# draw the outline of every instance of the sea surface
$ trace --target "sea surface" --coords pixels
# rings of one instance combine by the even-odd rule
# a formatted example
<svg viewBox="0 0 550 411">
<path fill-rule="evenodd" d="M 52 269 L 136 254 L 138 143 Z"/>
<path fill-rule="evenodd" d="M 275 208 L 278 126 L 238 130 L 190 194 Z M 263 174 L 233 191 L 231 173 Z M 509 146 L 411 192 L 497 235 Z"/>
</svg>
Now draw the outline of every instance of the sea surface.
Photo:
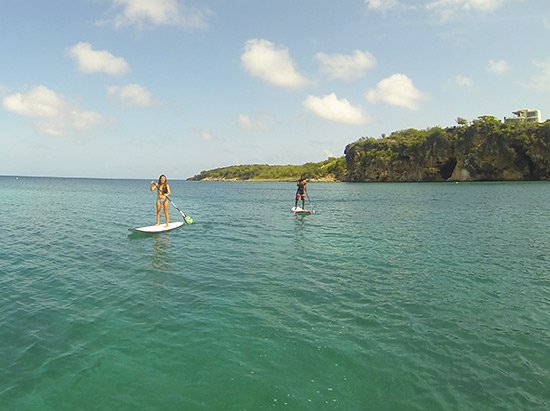
<svg viewBox="0 0 550 411">
<path fill-rule="evenodd" d="M 155 223 L 155 194 L 148 191 L 148 180 L 121 180 L 0 177 L 0 410 L 14 410 L 528 410 L 550 410 L 550 182 L 497 183 L 309 183 L 309 204 L 317 213 L 304 217 L 293 216 L 295 183 L 209 182 L 170 181 L 173 201 L 195 222 L 165 234 L 139 235 L 128 229 Z M 174 207 L 170 207 L 172 220 L 182 219 Z"/>
</svg>

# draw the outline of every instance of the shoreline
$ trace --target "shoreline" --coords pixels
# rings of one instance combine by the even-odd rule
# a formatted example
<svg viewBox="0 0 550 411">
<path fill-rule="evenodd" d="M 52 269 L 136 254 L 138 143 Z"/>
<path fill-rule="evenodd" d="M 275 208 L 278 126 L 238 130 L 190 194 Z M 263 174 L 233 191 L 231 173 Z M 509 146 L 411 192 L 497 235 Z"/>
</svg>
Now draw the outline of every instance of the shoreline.
<svg viewBox="0 0 550 411">
<path fill-rule="evenodd" d="M 219 178 L 208 177 L 198 180 L 193 180 L 189 179 L 186 181 L 195 181 L 199 182 L 203 181 L 210 182 L 296 182 L 298 179 L 252 179 L 230 178 Z M 344 182 L 333 178 L 316 178 L 314 179 L 308 179 L 308 182 L 328 182 L 335 183 Z"/>
</svg>

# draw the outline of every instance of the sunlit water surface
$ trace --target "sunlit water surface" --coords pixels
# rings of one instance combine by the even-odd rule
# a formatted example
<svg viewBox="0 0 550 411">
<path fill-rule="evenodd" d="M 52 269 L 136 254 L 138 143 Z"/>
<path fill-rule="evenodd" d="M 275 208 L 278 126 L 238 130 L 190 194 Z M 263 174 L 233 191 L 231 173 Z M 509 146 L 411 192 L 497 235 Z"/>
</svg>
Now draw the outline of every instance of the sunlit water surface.
<svg viewBox="0 0 550 411">
<path fill-rule="evenodd" d="M 172 232 L 155 235 L 133 235 L 129 228 L 154 223 L 154 193 L 149 193 L 147 181 L 0 177 L 0 408 L 8 410 L 174 410 L 178 409 L 238 410 L 285 409 L 301 410 L 490 409 L 550 409 L 550 183 L 309 184 L 310 204 L 317 212 L 305 218 L 291 215 L 295 183 L 218 183 L 171 181 L 173 201 L 196 221 Z M 171 207 L 173 221 L 182 217 Z"/>
</svg>

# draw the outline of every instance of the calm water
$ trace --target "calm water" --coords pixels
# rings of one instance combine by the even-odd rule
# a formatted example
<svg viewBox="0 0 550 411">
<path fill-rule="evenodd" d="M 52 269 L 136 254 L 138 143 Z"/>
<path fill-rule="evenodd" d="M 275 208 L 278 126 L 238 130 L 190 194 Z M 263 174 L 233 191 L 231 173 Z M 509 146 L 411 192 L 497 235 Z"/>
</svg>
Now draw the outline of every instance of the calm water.
<svg viewBox="0 0 550 411">
<path fill-rule="evenodd" d="M 243 410 L 281 409 L 304 410 L 416 410 L 550 409 L 550 183 L 390 184 L 309 184 L 316 215 L 295 218 L 290 212 L 296 185 L 289 183 L 211 183 L 171 181 L 174 202 L 196 220 L 194 224 L 166 234 L 135 236 L 127 228 L 154 223 L 154 194 L 148 192 L 147 181 L 0 177 L 0 408 L 8 410 Z M 172 206 L 172 220 L 179 216 Z"/>
</svg>

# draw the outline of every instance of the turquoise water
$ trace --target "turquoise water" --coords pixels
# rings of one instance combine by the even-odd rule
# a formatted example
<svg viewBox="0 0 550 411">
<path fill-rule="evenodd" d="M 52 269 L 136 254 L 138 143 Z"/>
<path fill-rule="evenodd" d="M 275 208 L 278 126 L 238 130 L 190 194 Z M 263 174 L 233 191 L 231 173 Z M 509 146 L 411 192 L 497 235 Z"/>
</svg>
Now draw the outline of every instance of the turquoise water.
<svg viewBox="0 0 550 411">
<path fill-rule="evenodd" d="M 297 218 L 290 213 L 295 187 L 293 183 L 228 183 L 171 181 L 174 202 L 196 222 L 167 234 L 134 236 L 127 228 L 154 223 L 154 194 L 148 192 L 147 181 L 0 177 L 0 409 L 13 410 L 249 410 L 276 409 L 309 410 L 416 410 L 550 409 L 550 183 L 309 184 L 315 215 Z M 172 220 L 179 218 L 176 209 L 171 208 Z"/>
</svg>

